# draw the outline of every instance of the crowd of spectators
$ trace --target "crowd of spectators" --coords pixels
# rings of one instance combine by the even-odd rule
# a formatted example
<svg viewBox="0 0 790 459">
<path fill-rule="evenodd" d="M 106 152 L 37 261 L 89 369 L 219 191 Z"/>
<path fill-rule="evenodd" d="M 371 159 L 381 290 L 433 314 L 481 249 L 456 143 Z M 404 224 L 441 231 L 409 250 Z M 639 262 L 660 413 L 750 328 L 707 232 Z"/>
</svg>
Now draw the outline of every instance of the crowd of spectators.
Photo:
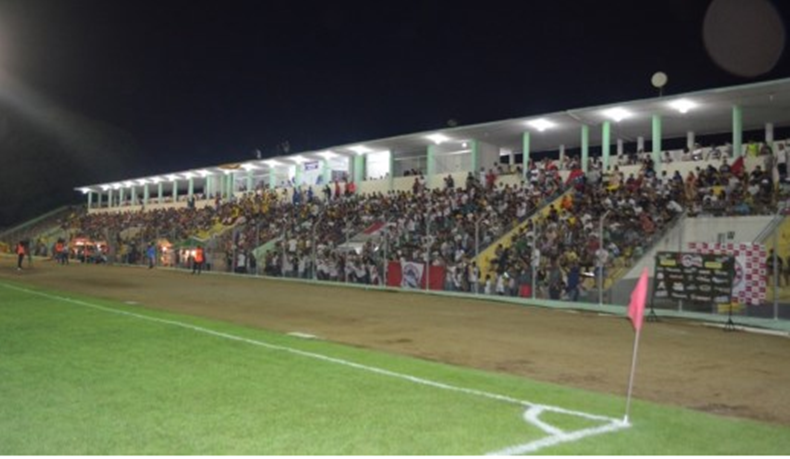
<svg viewBox="0 0 790 459">
<path fill-rule="evenodd" d="M 774 169 L 770 161 L 746 174 L 742 160 L 729 163 L 726 151 L 719 151 L 721 166 L 698 167 L 685 177 L 656 172 L 650 155 L 632 156 L 641 169 L 625 177 L 618 162 L 604 172 L 599 161 L 593 161 L 588 174 L 581 174 L 577 157 L 566 157 L 561 161 L 543 160 L 532 163 L 519 184 L 508 185 L 497 179 L 503 174 L 521 172 L 514 166 L 500 165 L 468 175 L 464 183 L 458 183 L 448 174 L 442 188 L 428 189 L 424 177 L 415 170 L 411 190 L 359 195 L 353 182 L 335 182 L 318 189 L 299 187 L 275 191 L 259 188 L 226 201 L 219 198 L 204 208 L 161 209 L 133 212 L 80 214 L 71 216 L 63 225 L 74 236 L 106 241 L 118 250 L 116 260 L 135 262 L 149 243 L 163 237 L 176 242 L 215 230 L 207 246 L 215 266 L 223 265 L 228 271 L 371 284 L 384 284 L 388 262 L 412 261 L 445 267 L 445 290 L 516 296 L 538 295 L 549 298 L 577 300 L 583 290 L 585 277 L 605 276 L 614 268 L 640 256 L 673 219 L 686 211 L 689 215 L 745 215 L 770 213 L 775 206 L 776 177 L 764 171 Z M 515 234 L 509 244 L 498 243 L 493 257 L 477 265 L 476 255 L 560 195 L 562 199 L 546 209 L 545 217 L 532 219 Z M 558 170 L 572 168 L 571 178 L 562 182 Z M 786 168 L 779 168 L 781 181 L 786 177 Z"/>
</svg>

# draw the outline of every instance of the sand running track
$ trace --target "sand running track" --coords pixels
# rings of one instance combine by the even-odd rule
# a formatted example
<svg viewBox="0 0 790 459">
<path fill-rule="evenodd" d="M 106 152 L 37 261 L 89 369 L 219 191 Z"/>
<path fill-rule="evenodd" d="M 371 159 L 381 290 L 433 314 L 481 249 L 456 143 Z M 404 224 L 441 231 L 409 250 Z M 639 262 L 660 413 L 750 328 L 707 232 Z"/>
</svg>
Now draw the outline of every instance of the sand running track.
<svg viewBox="0 0 790 459">
<path fill-rule="evenodd" d="M 0 283 L 4 280 L 66 292 L 73 292 L 102 298 L 137 302 L 147 307 L 199 316 L 276 331 L 310 333 L 329 341 L 449 363 L 619 395 L 625 393 L 634 333 L 623 317 L 601 316 L 594 313 L 574 313 L 484 301 L 375 291 L 219 275 L 196 276 L 171 270 L 79 265 L 59 266 L 49 261 L 35 261 L 33 269 L 17 272 L 11 258 L 0 256 Z M 789 338 L 742 332 L 729 333 L 685 321 L 667 320 L 646 324 L 642 334 L 635 397 L 641 399 L 724 415 L 790 425 L 790 342 Z"/>
</svg>

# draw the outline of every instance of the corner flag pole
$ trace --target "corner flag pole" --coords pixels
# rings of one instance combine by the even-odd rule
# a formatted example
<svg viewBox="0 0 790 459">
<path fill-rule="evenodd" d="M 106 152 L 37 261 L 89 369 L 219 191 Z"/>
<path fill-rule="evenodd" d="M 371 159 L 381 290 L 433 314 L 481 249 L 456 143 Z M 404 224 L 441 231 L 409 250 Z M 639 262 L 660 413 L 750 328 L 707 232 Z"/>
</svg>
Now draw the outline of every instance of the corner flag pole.
<svg viewBox="0 0 790 459">
<path fill-rule="evenodd" d="M 625 425 L 629 423 L 630 406 L 636 366 L 637 360 L 638 347 L 640 335 L 641 330 L 637 330 L 635 335 L 633 352 L 631 369 L 628 386 L 626 408 L 624 420 Z"/>
<path fill-rule="evenodd" d="M 636 332 L 635 336 L 631 370 L 629 380 L 625 417 L 623 422 L 628 425 L 629 421 L 630 407 L 637 359 L 639 339 L 643 322 L 644 312 L 648 288 L 648 282 L 649 272 L 647 266 L 643 270 L 635 288 L 632 293 L 628 311 L 628 315 Z"/>
</svg>

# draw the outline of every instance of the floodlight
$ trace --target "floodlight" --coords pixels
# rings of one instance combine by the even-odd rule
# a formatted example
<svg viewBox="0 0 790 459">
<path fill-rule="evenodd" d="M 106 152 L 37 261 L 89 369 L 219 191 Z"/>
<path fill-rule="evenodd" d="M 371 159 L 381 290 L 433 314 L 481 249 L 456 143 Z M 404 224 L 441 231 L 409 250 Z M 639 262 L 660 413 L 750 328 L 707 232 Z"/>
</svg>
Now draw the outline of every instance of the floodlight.
<svg viewBox="0 0 790 459">
<path fill-rule="evenodd" d="M 632 116 L 632 113 L 625 109 L 621 107 L 615 107 L 602 111 L 603 115 L 611 119 L 616 122 L 619 122 L 623 120 Z"/>
<path fill-rule="evenodd" d="M 534 128 L 540 132 L 542 132 L 548 129 L 552 128 L 556 126 L 554 123 L 543 118 L 532 120 L 527 122 L 528 125 Z"/>
<path fill-rule="evenodd" d="M 685 114 L 692 109 L 697 108 L 698 104 L 690 100 L 686 99 L 678 99 L 668 104 L 670 107 L 676 110 L 681 114 Z"/>
</svg>

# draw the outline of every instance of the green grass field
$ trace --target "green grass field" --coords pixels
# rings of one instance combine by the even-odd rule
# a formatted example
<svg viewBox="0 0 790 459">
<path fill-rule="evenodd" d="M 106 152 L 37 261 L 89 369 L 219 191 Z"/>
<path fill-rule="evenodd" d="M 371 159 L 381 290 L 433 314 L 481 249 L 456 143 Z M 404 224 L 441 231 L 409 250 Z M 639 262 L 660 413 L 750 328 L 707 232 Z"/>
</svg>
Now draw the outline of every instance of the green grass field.
<svg viewBox="0 0 790 459">
<path fill-rule="evenodd" d="M 787 454 L 790 450 L 790 428 L 712 416 L 704 413 L 634 401 L 630 428 L 611 420 L 623 417 L 624 399 L 501 375 L 273 333 L 107 301 L 48 293 L 0 282 L 0 455 L 48 454 L 311 455 L 413 454 L 476 455 L 497 452 L 536 451 L 540 454 Z M 537 423 L 524 420 L 529 403 L 548 406 Z M 639 374 L 634 392 L 639 395 Z"/>
</svg>

